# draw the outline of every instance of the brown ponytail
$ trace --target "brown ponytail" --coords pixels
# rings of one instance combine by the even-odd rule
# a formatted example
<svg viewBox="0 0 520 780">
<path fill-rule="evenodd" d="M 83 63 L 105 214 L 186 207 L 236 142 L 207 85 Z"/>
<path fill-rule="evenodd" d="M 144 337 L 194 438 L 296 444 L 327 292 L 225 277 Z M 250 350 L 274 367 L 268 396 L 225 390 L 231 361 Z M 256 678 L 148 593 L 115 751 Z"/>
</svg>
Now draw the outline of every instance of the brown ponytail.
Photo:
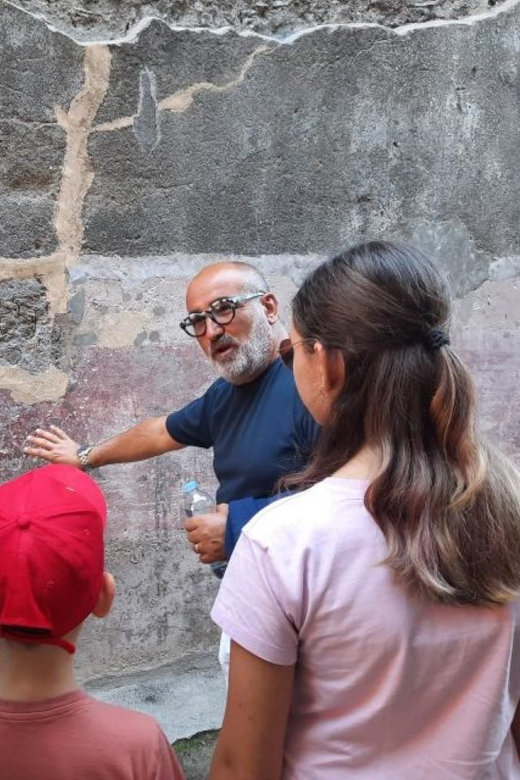
<svg viewBox="0 0 520 780">
<path fill-rule="evenodd" d="M 473 383 L 464 365 L 442 335 L 448 332 L 450 309 L 447 287 L 432 263 L 415 250 L 389 243 L 371 242 L 352 249 L 318 267 L 303 283 L 293 302 L 293 322 L 302 338 L 319 340 L 327 349 L 341 352 L 345 363 L 345 384 L 324 427 L 313 460 L 302 474 L 288 480 L 306 487 L 332 474 L 367 444 L 379 450 L 381 469 L 366 492 L 365 504 L 386 536 L 389 551 L 385 561 L 402 581 L 436 601 L 457 604 L 497 605 L 517 597 L 520 591 L 520 478 L 506 458 L 483 443 L 477 428 Z"/>
</svg>

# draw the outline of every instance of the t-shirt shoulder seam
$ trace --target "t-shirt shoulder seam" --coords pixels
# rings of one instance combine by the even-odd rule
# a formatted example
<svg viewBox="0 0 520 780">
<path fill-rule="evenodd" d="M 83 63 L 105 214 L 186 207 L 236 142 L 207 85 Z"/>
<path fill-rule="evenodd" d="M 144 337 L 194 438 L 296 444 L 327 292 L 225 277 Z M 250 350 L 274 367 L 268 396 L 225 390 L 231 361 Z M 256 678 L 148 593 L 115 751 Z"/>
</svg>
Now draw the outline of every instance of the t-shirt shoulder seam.
<svg viewBox="0 0 520 780">
<path fill-rule="evenodd" d="M 215 381 L 211 383 L 203 394 L 204 395 L 210 392 L 213 392 L 218 389 L 222 387 L 226 389 L 230 386 L 230 383 L 223 378 L 219 376 Z"/>
<path fill-rule="evenodd" d="M 123 713 L 128 719 L 145 722 L 159 730 L 160 728 L 158 723 L 154 716 L 148 713 L 125 707 L 120 705 L 102 701 L 92 698 L 92 703 L 95 707 L 99 705 L 110 711 L 117 711 Z"/>
<path fill-rule="evenodd" d="M 302 497 L 303 492 L 300 492 L 293 495 L 285 496 L 277 501 L 261 509 L 244 528 L 243 532 L 247 534 L 248 530 L 252 529 L 265 517 L 271 514 L 281 511 L 284 506 L 291 502 L 293 503 Z"/>
</svg>

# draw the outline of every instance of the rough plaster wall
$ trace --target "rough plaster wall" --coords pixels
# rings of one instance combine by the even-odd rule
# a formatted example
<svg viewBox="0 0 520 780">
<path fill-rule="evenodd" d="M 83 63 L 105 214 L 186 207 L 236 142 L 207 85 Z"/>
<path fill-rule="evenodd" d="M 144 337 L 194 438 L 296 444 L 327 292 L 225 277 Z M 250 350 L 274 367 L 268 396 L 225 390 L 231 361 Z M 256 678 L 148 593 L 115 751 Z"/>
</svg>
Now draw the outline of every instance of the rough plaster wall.
<svg viewBox="0 0 520 780">
<path fill-rule="evenodd" d="M 156 20 L 124 43 L 83 46 L 8 3 L 0 3 L 0 108 L 0 415 L 0 473 L 4 479 L 30 466 L 20 453 L 26 433 L 40 423 L 56 422 L 82 441 L 97 441 L 147 416 L 167 413 L 203 390 L 212 379 L 208 364 L 179 329 L 186 282 L 203 263 L 224 257 L 249 258 L 266 272 L 285 305 L 304 273 L 323 256 L 365 235 L 391 235 L 410 239 L 429 252 L 448 273 L 457 301 L 453 341 L 476 372 L 485 427 L 493 438 L 511 452 L 520 456 L 517 410 L 519 402 L 520 168 L 520 1 L 508 0 L 480 18 L 397 29 L 346 26 L 311 28 L 282 42 L 249 35 L 173 29 Z M 217 636 L 207 617 L 217 584 L 191 555 L 181 533 L 175 530 L 181 480 L 195 474 L 212 487 L 211 453 L 188 450 L 147 463 L 103 468 L 97 474 L 111 505 L 108 561 L 119 582 L 120 599 L 107 623 L 88 626 L 79 659 L 83 678 L 117 678 L 202 667 L 214 652 Z M 159 695 L 144 685 L 140 704 L 155 711 Z M 175 716 L 187 707 L 173 705 L 167 685 L 161 696 Z M 201 676 L 193 699 L 209 690 L 207 677 Z M 176 723 L 168 730 L 172 737 L 184 733 Z M 217 724 L 205 721 L 200 707 L 200 729 Z"/>
<path fill-rule="evenodd" d="M 377 23 L 392 27 L 435 20 L 455 19 L 482 12 L 501 4 L 501 0 L 269 0 L 158 0 L 149 3 L 138 0 L 80 0 L 71 5 L 70 0 L 18 0 L 19 5 L 29 11 L 42 14 L 60 28 L 83 40 L 122 36 L 133 25 L 148 16 L 156 16 L 174 25 L 216 28 L 227 26 L 242 30 L 252 30 L 265 34 L 284 34 L 297 28 L 329 23 Z"/>
</svg>

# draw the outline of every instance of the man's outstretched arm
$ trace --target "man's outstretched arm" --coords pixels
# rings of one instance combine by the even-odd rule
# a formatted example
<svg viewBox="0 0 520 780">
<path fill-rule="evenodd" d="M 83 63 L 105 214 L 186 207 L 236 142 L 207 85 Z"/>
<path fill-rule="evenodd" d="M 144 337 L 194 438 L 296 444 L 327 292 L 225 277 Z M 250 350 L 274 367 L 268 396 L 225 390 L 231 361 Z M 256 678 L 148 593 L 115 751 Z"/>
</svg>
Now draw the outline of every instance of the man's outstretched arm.
<svg viewBox="0 0 520 780">
<path fill-rule="evenodd" d="M 105 465 L 143 460 L 171 451 L 180 449 L 186 446 L 171 438 L 166 427 L 166 416 L 147 419 L 124 432 L 93 446 L 88 455 L 89 464 L 94 468 Z M 38 429 L 28 437 L 24 452 L 32 457 L 41 458 L 51 463 L 67 464 L 81 468 L 78 453 L 80 444 L 72 439 L 61 429 L 51 424 L 48 430 Z"/>
</svg>

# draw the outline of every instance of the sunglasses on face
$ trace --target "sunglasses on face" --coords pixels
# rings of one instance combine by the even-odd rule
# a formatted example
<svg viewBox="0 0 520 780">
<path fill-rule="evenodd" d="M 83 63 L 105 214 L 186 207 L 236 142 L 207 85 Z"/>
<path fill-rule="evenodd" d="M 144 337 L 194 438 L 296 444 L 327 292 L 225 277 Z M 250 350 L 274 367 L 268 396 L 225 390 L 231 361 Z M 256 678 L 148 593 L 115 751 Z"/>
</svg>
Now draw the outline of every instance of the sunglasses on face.
<svg viewBox="0 0 520 780">
<path fill-rule="evenodd" d="M 206 311 L 198 312 L 191 312 L 185 319 L 180 322 L 181 329 L 188 335 L 192 337 L 199 338 L 205 335 L 207 327 L 207 319 L 208 317 L 215 323 L 219 325 L 227 325 L 234 319 L 237 308 L 241 307 L 248 301 L 262 296 L 267 293 L 263 291 L 244 295 L 222 297 L 215 300 Z"/>
<path fill-rule="evenodd" d="M 294 347 L 304 343 L 316 343 L 316 339 L 308 338 L 292 343 L 290 338 L 281 340 L 278 351 L 279 355 L 285 367 L 290 370 L 293 371 L 294 353 Z"/>
</svg>

